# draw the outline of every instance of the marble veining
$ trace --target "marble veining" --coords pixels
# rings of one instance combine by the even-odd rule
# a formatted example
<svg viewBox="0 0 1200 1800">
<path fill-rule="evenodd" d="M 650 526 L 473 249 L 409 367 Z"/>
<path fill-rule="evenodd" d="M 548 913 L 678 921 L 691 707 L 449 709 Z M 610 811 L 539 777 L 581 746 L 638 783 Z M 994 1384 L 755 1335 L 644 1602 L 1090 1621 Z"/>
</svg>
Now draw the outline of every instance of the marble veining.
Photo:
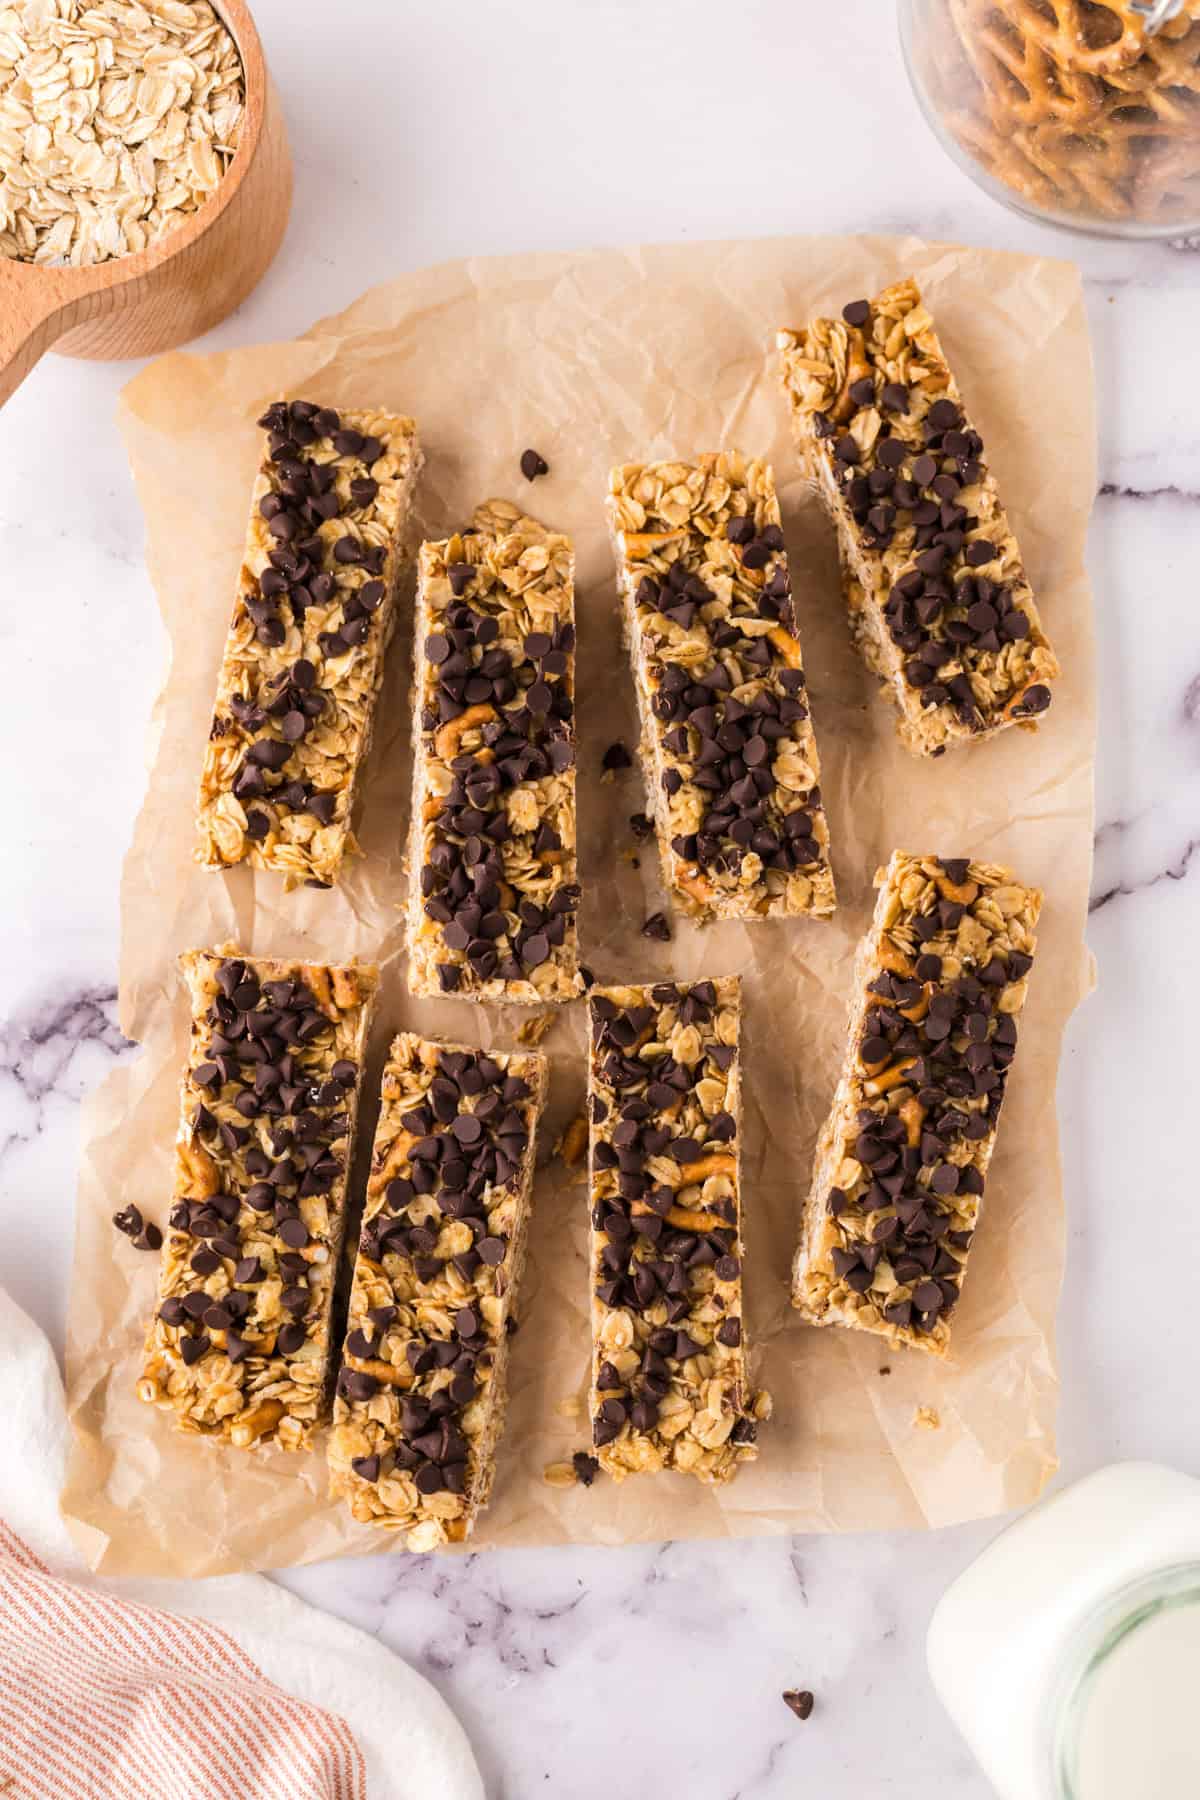
<svg viewBox="0 0 1200 1800">
<path fill-rule="evenodd" d="M 32 1016 L 0 1019 L 0 1160 L 16 1145 L 27 1144 L 46 1128 L 48 1107 L 55 1101 L 77 1103 L 96 1078 L 95 1059 L 89 1052 L 97 1051 L 107 1058 L 122 1056 L 135 1048 L 121 1033 L 116 1023 L 117 994 L 114 987 L 80 991 L 50 1002 Z"/>
<path fill-rule="evenodd" d="M 336 55 L 313 54 L 331 15 L 316 0 L 256 11 L 297 144 L 297 206 L 282 255 L 258 292 L 208 343 L 213 348 L 289 336 L 399 269 L 467 253 L 794 231 L 907 231 L 1073 258 L 1082 265 L 1097 365 L 1100 487 L 1090 535 L 1100 678 L 1096 860 L 1089 936 L 1100 984 L 1070 1028 L 1060 1082 L 1070 1256 L 1060 1318 L 1062 1465 L 1068 1476 L 1120 1455 L 1149 1455 L 1200 1469 L 1190 1415 L 1172 1402 L 1163 1373 L 1195 1358 L 1186 1310 L 1154 1305 L 1145 1212 L 1181 1259 L 1198 1241 L 1184 1135 L 1194 1114 L 1193 1075 L 1181 1054 L 1200 973 L 1200 617 L 1193 576 L 1200 547 L 1199 238 L 1172 247 L 1085 240 L 1033 226 L 987 202 L 932 144 L 906 90 L 883 0 L 844 0 L 811 32 L 812 8 L 745 8 L 734 31 L 739 69 L 731 76 L 727 10 L 708 0 L 683 8 L 604 0 L 573 9 L 527 0 L 519 33 L 502 8 L 423 9 L 381 39 L 374 0 L 340 0 Z M 783 1799 L 804 1790 L 839 1800 L 900 1800 L 933 1792 L 986 1800 L 987 1789 L 927 1685 L 922 1646 L 927 1616 L 941 1589 L 996 1529 L 989 1521 L 943 1533 L 351 1560 L 281 1576 L 291 1589 L 374 1633 L 434 1679 L 472 1734 L 492 1800 Z M 125 1054 L 114 1005 L 119 864 L 144 783 L 144 740 L 164 648 L 112 409 L 128 368 L 47 360 L 0 414 L 6 834 L 0 881 L 0 1279 L 62 1344 L 81 1094 Z M 796 1720 L 779 1696 L 796 1685 L 818 1696 L 809 1721 Z M 428 71 L 453 68 L 456 105 Z"/>
</svg>

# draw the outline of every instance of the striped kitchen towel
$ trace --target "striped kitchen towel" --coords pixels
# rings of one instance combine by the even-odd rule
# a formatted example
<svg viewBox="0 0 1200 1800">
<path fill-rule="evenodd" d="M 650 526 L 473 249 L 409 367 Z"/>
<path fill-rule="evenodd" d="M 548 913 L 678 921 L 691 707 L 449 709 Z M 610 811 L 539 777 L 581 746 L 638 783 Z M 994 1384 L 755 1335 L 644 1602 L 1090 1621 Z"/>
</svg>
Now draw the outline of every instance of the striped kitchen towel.
<svg viewBox="0 0 1200 1800">
<path fill-rule="evenodd" d="M 311 1608 L 261 1576 L 238 1576 L 203 1582 L 99 1581 L 85 1570 L 56 1511 L 66 1427 L 61 1385 L 50 1347 L 37 1328 L 0 1289 L 0 1797 L 4 1800 L 482 1800 L 482 1784 L 464 1733 L 430 1684 L 365 1635 Z"/>
</svg>

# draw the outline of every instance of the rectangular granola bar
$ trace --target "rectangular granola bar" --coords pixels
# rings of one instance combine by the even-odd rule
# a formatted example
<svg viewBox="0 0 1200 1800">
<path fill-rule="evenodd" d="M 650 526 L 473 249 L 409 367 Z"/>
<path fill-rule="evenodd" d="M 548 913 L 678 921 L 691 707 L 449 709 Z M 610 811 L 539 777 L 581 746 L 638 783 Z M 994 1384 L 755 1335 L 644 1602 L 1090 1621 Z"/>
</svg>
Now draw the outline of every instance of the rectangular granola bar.
<svg viewBox="0 0 1200 1800">
<path fill-rule="evenodd" d="M 197 861 L 211 870 L 244 863 L 284 874 L 290 884 L 328 885 L 337 879 L 346 853 L 356 848 L 350 826 L 355 787 L 367 754 L 402 563 L 401 539 L 421 461 L 413 420 L 372 410 L 338 412 L 303 400 L 272 404 L 259 422 L 269 435 L 252 493 L 250 520 L 199 789 Z"/>
<path fill-rule="evenodd" d="M 733 976 L 714 981 L 597 988 L 590 994 L 589 1140 L 593 1365 L 591 1403 L 593 1438 L 601 1467 L 615 1478 L 669 1467 L 714 1484 L 731 1479 L 740 1463 L 756 1457 L 757 1422 L 769 1414 L 768 1396 L 749 1389 L 742 1301 L 738 1131 L 740 1122 L 739 981 Z"/>
<path fill-rule="evenodd" d="M 345 1228 L 347 1167 L 361 1087 L 362 1059 L 378 984 L 375 967 L 311 965 L 292 960 L 249 958 L 227 945 L 217 952 L 189 951 L 179 958 L 192 1010 L 189 1054 L 182 1087 L 172 1206 L 163 1248 L 158 1303 L 148 1328 L 139 1398 L 174 1413 L 183 1431 L 220 1436 L 241 1449 L 270 1440 L 289 1450 L 305 1448 L 328 1410 L 330 1311 Z"/>
<path fill-rule="evenodd" d="M 410 856 L 409 979 L 413 993 L 524 1003 L 565 1002 L 581 993 L 575 911 L 579 901 L 576 862 L 573 551 L 567 537 L 548 530 L 507 501 L 492 501 L 476 510 L 473 529 L 420 548 L 415 641 L 414 778 Z"/>
<path fill-rule="evenodd" d="M 880 890 L 872 927 L 858 949 L 845 1062 L 820 1140 L 793 1273 L 793 1303 L 811 1323 L 851 1325 L 880 1334 L 893 1343 L 944 1354 L 981 1203 L 1034 953 L 1042 895 L 996 864 L 896 853 L 876 878 Z"/>
<path fill-rule="evenodd" d="M 632 658 L 641 723 L 640 756 L 668 895 L 695 920 L 832 913 L 835 901 L 817 750 L 810 717 L 778 505 L 770 465 L 729 450 L 684 462 L 623 465 L 612 470 L 607 508 L 617 558 L 625 637 Z"/>
<path fill-rule="evenodd" d="M 869 300 L 851 301 L 840 319 L 818 319 L 777 336 L 794 437 L 836 527 L 852 635 L 865 662 L 891 690 L 899 712 L 899 736 L 911 751 L 928 756 L 1036 718 L 1048 708 L 1059 665 L 1044 633 L 1018 545 L 984 456 L 982 439 L 970 419 L 916 283 L 908 278 Z"/>
<path fill-rule="evenodd" d="M 403 1533 L 408 1549 L 423 1550 L 466 1539 L 489 1498 L 506 1403 L 507 1351 L 530 1214 L 536 1125 L 546 1092 L 547 1064 L 538 1053 L 490 1054 L 402 1033 L 394 1040 L 385 1072 L 329 1448 L 332 1495 L 346 1497 L 355 1518 Z"/>
</svg>

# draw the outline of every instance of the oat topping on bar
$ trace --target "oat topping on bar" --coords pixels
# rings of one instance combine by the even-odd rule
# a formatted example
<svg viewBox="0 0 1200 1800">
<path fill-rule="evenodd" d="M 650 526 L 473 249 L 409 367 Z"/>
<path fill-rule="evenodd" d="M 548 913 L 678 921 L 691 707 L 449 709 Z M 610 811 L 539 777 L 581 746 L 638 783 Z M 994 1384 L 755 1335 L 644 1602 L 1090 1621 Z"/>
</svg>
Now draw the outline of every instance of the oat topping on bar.
<svg viewBox="0 0 1200 1800">
<path fill-rule="evenodd" d="M 377 985 L 375 969 L 246 958 L 227 948 L 217 953 L 190 951 L 180 959 L 193 1010 L 189 1056 L 183 1084 L 172 1209 L 162 1259 L 158 1304 L 148 1330 L 139 1397 L 176 1414 L 183 1431 L 222 1436 L 240 1448 L 270 1439 L 291 1450 L 304 1448 L 327 1411 L 330 1305 L 344 1233 L 347 1166 L 361 1082 L 361 1062 Z"/>
<path fill-rule="evenodd" d="M 769 1415 L 769 1398 L 748 1386 L 742 1300 L 738 1133 L 740 1115 L 739 982 L 729 978 L 686 984 L 596 988 L 590 997 L 590 1176 L 593 1350 L 592 1421 L 599 1466 L 614 1478 L 671 1467 L 707 1482 L 724 1482 L 756 1454 L 757 1422 Z"/>
<path fill-rule="evenodd" d="M 853 634 L 864 660 L 891 687 L 901 715 L 900 735 L 910 749 L 928 755 L 1038 716 L 1048 708 L 1058 665 L 1043 630 L 1017 543 L 986 462 L 982 438 L 965 412 L 958 386 L 915 282 L 905 279 L 870 300 L 851 301 L 840 319 L 815 319 L 806 328 L 779 332 L 784 382 L 798 444 L 836 524 Z"/>
<path fill-rule="evenodd" d="M 895 1342 L 944 1353 L 981 1204 L 1034 953 L 1041 894 L 995 864 L 897 853 L 878 878 L 881 890 L 871 931 L 860 947 L 846 1061 L 821 1139 L 793 1280 L 793 1303 L 813 1322 L 849 1324 L 880 1333 Z"/>
<path fill-rule="evenodd" d="M 608 510 L 617 556 L 626 638 L 632 655 L 642 722 L 641 754 L 651 812 L 657 828 L 664 883 L 676 904 L 696 919 L 832 913 L 834 894 L 819 774 L 778 505 L 770 465 L 732 451 L 681 462 L 624 465 L 611 472 Z"/>
<path fill-rule="evenodd" d="M 355 1518 L 403 1533 L 408 1549 L 427 1550 L 466 1538 L 490 1494 L 506 1401 L 507 1350 L 530 1213 L 535 1130 L 546 1087 L 546 1060 L 535 1053 L 489 1054 L 464 1047 L 434 1044 L 406 1032 L 396 1038 L 386 1067 L 329 1449 L 332 1494 L 346 1497 Z"/>
<path fill-rule="evenodd" d="M 221 671 L 199 794 L 197 860 L 212 869 L 244 862 L 320 886 L 337 879 L 346 851 L 354 849 L 351 815 L 357 779 L 368 749 L 401 566 L 400 540 L 421 461 L 413 421 L 374 411 L 341 412 L 298 400 L 275 402 L 258 422 L 270 435 L 253 492 L 247 542 Z"/>
<path fill-rule="evenodd" d="M 421 546 L 415 650 L 416 696 L 409 984 L 418 995 L 445 993 L 522 1003 L 571 1000 L 581 992 L 575 912 L 580 898 L 576 870 L 573 553 L 568 538 L 548 530 L 507 501 L 492 501 L 477 509 L 473 529 Z"/>
</svg>

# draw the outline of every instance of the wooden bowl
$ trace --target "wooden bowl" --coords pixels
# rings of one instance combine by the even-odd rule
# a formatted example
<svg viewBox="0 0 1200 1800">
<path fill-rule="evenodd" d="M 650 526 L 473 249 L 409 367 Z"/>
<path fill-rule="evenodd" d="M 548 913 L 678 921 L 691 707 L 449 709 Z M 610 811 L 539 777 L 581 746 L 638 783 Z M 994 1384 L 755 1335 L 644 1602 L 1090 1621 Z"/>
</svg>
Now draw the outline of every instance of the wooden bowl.
<svg viewBox="0 0 1200 1800">
<path fill-rule="evenodd" d="M 292 187 L 291 160 L 279 101 L 266 70 L 260 40 L 244 0 L 212 0 L 237 44 L 243 65 L 246 99 L 237 151 L 213 194 L 193 213 L 146 250 L 86 267 L 47 267 L 0 258 L 0 403 L 7 399 L 46 350 L 53 347 L 69 355 L 111 360 L 159 352 L 206 331 L 228 315 L 260 281 L 279 247 L 290 210 Z"/>
</svg>

